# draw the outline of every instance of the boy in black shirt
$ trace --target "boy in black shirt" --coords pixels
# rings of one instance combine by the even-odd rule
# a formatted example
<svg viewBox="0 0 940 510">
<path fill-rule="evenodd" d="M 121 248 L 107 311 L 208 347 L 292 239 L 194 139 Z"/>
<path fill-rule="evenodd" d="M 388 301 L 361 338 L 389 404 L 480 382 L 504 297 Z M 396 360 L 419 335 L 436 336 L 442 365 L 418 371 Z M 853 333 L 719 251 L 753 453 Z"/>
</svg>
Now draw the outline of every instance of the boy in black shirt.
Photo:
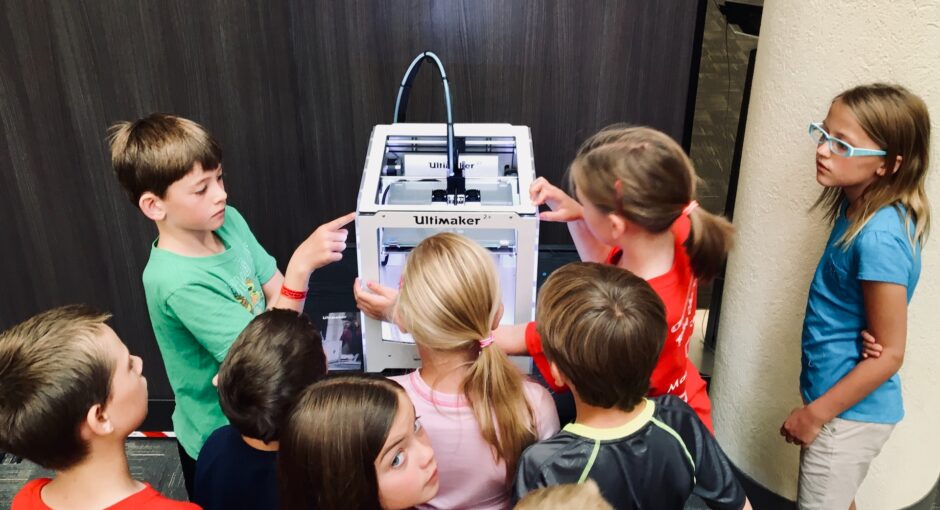
<svg viewBox="0 0 940 510">
<path fill-rule="evenodd" d="M 665 310 L 660 299 L 645 281 L 618 267 L 593 263 L 571 263 L 555 271 L 540 289 L 536 320 L 555 383 L 571 388 L 578 418 L 556 435 L 525 450 L 519 462 L 513 494 L 515 501 L 536 488 L 566 483 L 580 483 L 589 478 L 596 481 L 605 499 L 618 509 L 682 509 L 691 493 L 701 497 L 711 508 L 732 509 L 751 508 L 717 441 L 687 404 L 674 396 L 644 398 L 666 334 Z"/>
<path fill-rule="evenodd" d="M 206 510 L 279 508 L 277 473 L 277 454 L 281 427 L 289 409 L 303 390 L 326 374 L 327 364 L 320 334 L 306 315 L 299 315 L 292 310 L 272 309 L 256 316 L 237 338 L 220 367 L 217 383 L 222 411 L 231 423 L 218 429 L 210 435 L 200 453 L 196 464 L 193 500 Z"/>
</svg>

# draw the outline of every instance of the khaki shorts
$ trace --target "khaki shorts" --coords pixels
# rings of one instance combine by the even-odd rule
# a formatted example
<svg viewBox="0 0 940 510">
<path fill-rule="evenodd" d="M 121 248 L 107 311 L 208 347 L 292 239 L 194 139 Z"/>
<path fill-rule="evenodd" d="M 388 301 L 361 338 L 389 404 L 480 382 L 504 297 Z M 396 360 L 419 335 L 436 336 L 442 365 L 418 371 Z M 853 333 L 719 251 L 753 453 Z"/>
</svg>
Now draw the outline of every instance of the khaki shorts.
<svg viewBox="0 0 940 510">
<path fill-rule="evenodd" d="M 895 427 L 895 424 L 886 424 L 854 421 L 836 418 L 823 426 L 817 438 L 808 446 L 801 450 L 798 500 L 798 507 L 803 510 L 823 509 L 828 510 L 840 510 L 849 508 L 873 460 L 879 453 Z"/>
</svg>

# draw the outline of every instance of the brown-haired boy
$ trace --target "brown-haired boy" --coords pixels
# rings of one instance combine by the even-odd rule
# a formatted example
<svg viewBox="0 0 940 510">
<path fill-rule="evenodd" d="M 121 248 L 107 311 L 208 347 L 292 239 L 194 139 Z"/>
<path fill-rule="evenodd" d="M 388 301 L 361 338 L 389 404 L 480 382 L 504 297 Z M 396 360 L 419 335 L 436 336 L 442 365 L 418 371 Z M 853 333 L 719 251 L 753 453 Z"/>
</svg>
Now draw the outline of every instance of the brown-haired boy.
<svg viewBox="0 0 940 510">
<path fill-rule="evenodd" d="M 39 479 L 28 482 L 12 501 L 12 510 L 106 508 L 118 510 L 199 509 L 196 505 L 166 499 L 150 486 L 131 477 L 125 452 L 125 439 L 145 418 L 147 411 L 147 383 L 142 374 L 142 359 L 131 354 L 112 329 L 105 324 L 109 316 L 82 306 L 68 306 L 47 311 L 11 328 L 0 335 L 0 448 L 56 471 L 55 479 Z"/>
<path fill-rule="evenodd" d="M 194 501 L 207 510 L 225 510 L 235 508 L 280 508 L 277 477 L 277 454 L 282 426 L 291 407 L 305 388 L 324 376 L 328 369 L 320 334 L 308 317 L 289 310 L 273 309 L 259 315 L 252 320 L 234 343 L 221 365 L 217 380 L 221 408 L 231 423 L 213 432 L 204 445 L 196 463 Z"/>
<path fill-rule="evenodd" d="M 646 399 L 651 372 L 655 366 L 666 334 L 665 309 L 659 297 L 645 281 L 615 266 L 592 263 L 570 263 L 553 272 L 540 289 L 536 317 L 554 382 L 567 385 L 574 396 L 577 418 L 554 437 L 531 446 L 523 453 L 516 476 L 514 496 L 517 500 L 533 489 L 557 484 L 582 482 L 589 478 L 597 483 L 605 499 L 617 509 L 682 509 L 691 494 L 696 494 L 713 508 L 749 508 L 746 497 L 718 443 L 690 407 L 674 395 Z"/>
<path fill-rule="evenodd" d="M 188 493 L 192 495 L 194 462 L 208 435 L 227 423 L 210 382 L 236 337 L 254 316 L 272 307 L 302 311 L 311 272 L 342 257 L 347 231 L 341 228 L 355 217 L 352 213 L 322 225 L 295 250 L 284 275 L 279 272 L 272 257 L 260 245 L 239 212 L 226 204 L 227 197 L 222 177 L 222 149 L 203 127 L 189 120 L 165 114 L 154 114 L 136 121 L 118 123 L 109 130 L 113 168 L 131 200 L 156 225 L 159 236 L 153 244 L 143 279 L 149 314 L 176 401 L 173 423 L 180 447 L 180 457 Z"/>
</svg>

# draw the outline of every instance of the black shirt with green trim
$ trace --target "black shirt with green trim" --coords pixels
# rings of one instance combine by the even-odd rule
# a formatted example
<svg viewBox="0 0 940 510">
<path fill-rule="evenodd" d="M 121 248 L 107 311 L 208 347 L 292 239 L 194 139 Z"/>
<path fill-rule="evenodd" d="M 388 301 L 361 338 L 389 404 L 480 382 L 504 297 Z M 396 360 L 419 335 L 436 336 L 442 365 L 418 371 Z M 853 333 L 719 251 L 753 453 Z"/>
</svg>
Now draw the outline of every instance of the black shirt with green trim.
<svg viewBox="0 0 940 510">
<path fill-rule="evenodd" d="M 595 480 L 606 500 L 617 509 L 682 509 L 690 495 L 694 493 L 705 501 L 710 508 L 739 510 L 745 504 L 745 493 L 734 475 L 729 461 L 717 442 L 691 408 L 679 398 L 667 395 L 646 400 L 643 410 L 628 423 L 615 428 L 601 429 L 573 423 L 551 438 L 532 445 L 523 452 L 516 475 L 513 493 L 513 504 L 536 488 L 569 483 L 579 483 L 588 478 Z"/>
</svg>

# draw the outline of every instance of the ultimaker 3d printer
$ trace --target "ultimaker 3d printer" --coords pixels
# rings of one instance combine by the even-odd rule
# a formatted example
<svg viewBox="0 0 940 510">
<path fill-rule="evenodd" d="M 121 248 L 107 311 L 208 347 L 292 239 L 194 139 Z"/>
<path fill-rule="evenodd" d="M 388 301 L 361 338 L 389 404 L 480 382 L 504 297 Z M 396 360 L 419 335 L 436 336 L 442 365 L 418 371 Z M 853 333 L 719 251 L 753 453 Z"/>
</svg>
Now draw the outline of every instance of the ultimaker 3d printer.
<svg viewBox="0 0 940 510">
<path fill-rule="evenodd" d="M 538 208 L 530 201 L 528 191 L 535 175 L 529 127 L 504 124 L 453 124 L 449 88 L 443 64 L 434 53 L 426 52 L 415 58 L 407 70 L 400 86 L 393 125 L 376 125 L 371 136 L 359 192 L 356 225 L 360 282 L 372 281 L 397 289 L 407 254 L 423 239 L 441 232 L 455 232 L 474 240 L 491 253 L 498 269 L 504 305 L 503 324 L 522 324 L 533 319 L 534 311 L 538 237 Z M 413 340 L 391 323 L 373 320 L 362 314 L 364 370 L 371 372 L 418 367 L 419 359 Z M 412 124 L 403 122 L 411 85 L 423 61 L 432 61 L 440 71 L 447 110 L 447 124 Z M 523 358 L 513 360 L 528 371 L 529 361 Z"/>
</svg>

